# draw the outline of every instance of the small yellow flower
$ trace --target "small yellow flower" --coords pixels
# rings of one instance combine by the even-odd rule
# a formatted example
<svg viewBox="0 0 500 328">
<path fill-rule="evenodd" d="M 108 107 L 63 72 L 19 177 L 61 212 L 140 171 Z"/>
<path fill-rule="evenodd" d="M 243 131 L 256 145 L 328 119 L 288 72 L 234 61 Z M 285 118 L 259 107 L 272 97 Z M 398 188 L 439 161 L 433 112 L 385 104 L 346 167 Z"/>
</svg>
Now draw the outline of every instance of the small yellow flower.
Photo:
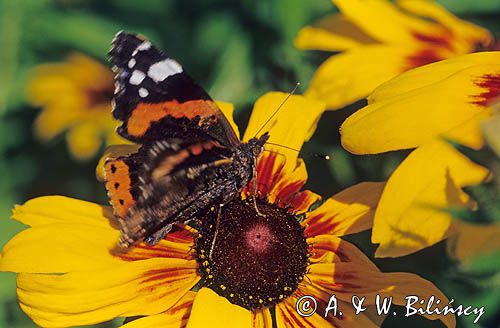
<svg viewBox="0 0 500 328">
<path fill-rule="evenodd" d="M 475 149 L 481 148 L 484 144 L 480 122 L 492 116 L 494 111 L 490 104 L 500 97 L 500 51 L 469 54 L 435 63 L 411 70 L 378 87 L 368 98 L 368 105 L 346 119 L 341 128 L 342 146 L 354 154 L 372 154 L 401 149 L 417 148 L 402 162 L 389 179 L 376 212 L 372 237 L 372 242 L 381 244 L 376 252 L 378 256 L 400 256 L 414 252 L 448 238 L 452 238 L 451 251 L 458 258 L 489 249 L 500 248 L 499 238 L 500 226 L 476 227 L 453 220 L 445 208 L 465 206 L 474 207 L 469 198 L 460 188 L 484 181 L 488 175 L 488 170 L 472 162 L 441 139 L 446 138 Z"/>
<path fill-rule="evenodd" d="M 339 237 L 371 228 L 374 210 L 384 183 L 362 183 L 334 195 L 313 211 L 308 209 L 320 199 L 318 195 L 302 188 L 308 179 L 305 164 L 294 151 L 277 153 L 277 147 L 268 147 L 258 162 L 258 208 L 265 216 L 258 215 L 252 203 L 244 199 L 245 193 L 254 194 L 251 189 L 245 190 L 242 199 L 235 199 L 221 209 L 216 239 L 214 225 L 219 214 L 217 209 L 207 211 L 198 230 L 181 224 L 155 246 L 135 245 L 127 253 L 115 255 L 111 252 L 120 236 L 110 208 L 78 200 L 57 196 L 34 199 L 15 209 L 13 218 L 31 227 L 13 238 L 4 248 L 0 262 L 0 270 L 18 272 L 18 294 L 21 308 L 39 325 L 57 327 L 92 324 L 118 317 L 141 317 L 124 325 L 128 328 L 163 327 L 273 327 L 273 320 L 270 308 L 275 307 L 275 326 L 280 327 L 313 326 L 378 327 L 383 318 L 376 318 L 364 313 L 356 314 L 349 303 L 353 295 L 366 296 L 364 304 L 373 307 L 375 303 L 375 295 L 392 296 L 395 304 L 404 304 L 406 295 L 417 295 L 425 299 L 434 295 L 444 303 L 448 300 L 432 283 L 410 273 L 383 273 L 355 246 Z M 273 142 L 301 148 L 324 109 L 321 103 L 292 95 L 270 125 Z M 250 139 L 282 101 L 285 94 L 270 93 L 258 100 L 243 140 Z M 320 312 L 304 318 L 296 313 L 295 303 L 301 295 L 313 295 L 323 310 L 332 294 L 336 295 L 343 315 L 324 317 Z M 456 325 L 454 316 L 428 315 L 429 319 L 440 319 L 449 327 Z"/>
<path fill-rule="evenodd" d="M 386 0 L 331 0 L 339 8 L 340 13 L 324 19 L 315 26 L 304 27 L 299 33 L 295 40 L 297 48 L 342 52 L 325 61 L 317 70 L 305 95 L 325 101 L 330 109 L 338 109 L 367 96 L 375 87 L 409 69 L 456 56 L 476 51 L 489 45 L 493 38 L 487 30 L 457 18 L 433 1 L 421 0 L 399 0 L 394 3 Z"/>
<path fill-rule="evenodd" d="M 69 149 L 75 158 L 79 160 L 85 160 L 94 156 L 99 151 L 103 137 L 107 144 L 125 143 L 114 131 L 117 124 L 111 117 L 111 102 L 113 94 L 113 75 L 108 69 L 96 61 L 82 54 L 71 54 L 64 63 L 43 64 L 37 68 L 27 86 L 27 98 L 34 105 L 43 108 L 36 120 L 34 127 L 37 136 L 43 140 L 49 140 L 66 130 L 66 137 Z"/>
</svg>

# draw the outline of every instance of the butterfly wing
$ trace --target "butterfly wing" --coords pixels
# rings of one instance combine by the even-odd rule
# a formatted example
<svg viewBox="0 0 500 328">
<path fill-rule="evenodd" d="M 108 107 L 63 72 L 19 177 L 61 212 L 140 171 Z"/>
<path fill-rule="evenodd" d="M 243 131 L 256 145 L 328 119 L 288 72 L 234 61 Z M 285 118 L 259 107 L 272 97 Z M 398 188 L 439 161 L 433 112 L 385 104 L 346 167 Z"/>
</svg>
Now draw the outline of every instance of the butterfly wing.
<svg viewBox="0 0 500 328">
<path fill-rule="evenodd" d="M 145 38 L 134 34 L 120 32 L 115 36 L 109 55 L 113 69 L 117 72 L 113 114 L 116 119 L 123 121 L 122 126 L 117 130 L 120 135 L 134 142 L 145 143 L 172 138 L 191 139 L 211 138 L 228 147 L 239 145 L 239 140 L 223 113 L 205 91 L 185 72 L 180 64 L 160 51 Z"/>
<path fill-rule="evenodd" d="M 105 169 L 106 184 L 110 198 L 121 225 L 121 246 L 126 247 L 152 236 L 162 229 L 168 230 L 173 223 L 189 220 L 199 211 L 217 202 L 223 201 L 227 198 L 231 198 L 238 193 L 240 187 L 231 172 L 234 172 L 232 152 L 226 147 L 213 140 L 199 140 L 192 142 L 187 142 L 180 139 L 171 139 L 156 142 L 147 147 L 143 147 L 139 153 L 126 157 L 117 158 L 106 162 Z"/>
<path fill-rule="evenodd" d="M 130 208 L 134 206 L 136 203 L 140 193 L 139 182 L 139 171 L 141 167 L 142 156 L 137 153 L 135 153 L 125 156 L 120 156 L 116 158 L 107 158 L 104 165 L 104 175 L 105 185 L 110 203 L 113 207 L 115 216 L 119 218 L 125 218 Z"/>
</svg>

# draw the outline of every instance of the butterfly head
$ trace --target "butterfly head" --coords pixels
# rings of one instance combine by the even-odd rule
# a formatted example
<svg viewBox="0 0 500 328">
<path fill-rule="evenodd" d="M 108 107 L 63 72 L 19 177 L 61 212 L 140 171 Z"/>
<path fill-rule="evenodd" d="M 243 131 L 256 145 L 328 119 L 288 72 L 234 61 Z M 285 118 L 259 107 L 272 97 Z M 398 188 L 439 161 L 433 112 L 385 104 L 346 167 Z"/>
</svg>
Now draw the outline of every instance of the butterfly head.
<svg viewBox="0 0 500 328">
<path fill-rule="evenodd" d="M 264 146 L 270 137 L 268 132 L 262 134 L 259 138 L 255 137 L 249 140 L 248 143 L 249 150 L 250 150 L 254 158 L 257 159 L 264 150 Z"/>
</svg>

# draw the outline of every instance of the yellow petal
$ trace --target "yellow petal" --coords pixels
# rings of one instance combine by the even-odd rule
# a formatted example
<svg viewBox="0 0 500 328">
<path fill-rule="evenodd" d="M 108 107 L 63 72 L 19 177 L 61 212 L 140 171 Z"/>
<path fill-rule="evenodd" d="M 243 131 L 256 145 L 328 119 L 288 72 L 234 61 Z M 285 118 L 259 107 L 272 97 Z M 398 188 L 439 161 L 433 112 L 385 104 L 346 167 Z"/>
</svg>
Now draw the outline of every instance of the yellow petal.
<svg viewBox="0 0 500 328">
<path fill-rule="evenodd" d="M 408 49 L 393 46 L 379 45 L 372 45 L 356 49 L 351 50 L 331 57 L 321 64 L 315 73 L 309 86 L 305 93 L 306 96 L 312 98 L 324 101 L 329 109 L 338 109 L 350 104 L 367 96 L 378 86 L 394 77 L 403 71 L 406 65 L 406 59 L 412 52 Z"/>
<path fill-rule="evenodd" d="M 252 313 L 244 308 L 231 303 L 225 298 L 217 294 L 209 288 L 202 288 L 196 296 L 188 323 L 187 328 L 196 328 L 201 327 L 205 328 L 234 327 L 251 327 L 252 323 Z"/>
<path fill-rule="evenodd" d="M 494 115 L 491 119 L 483 121 L 481 125 L 481 130 L 486 142 L 491 149 L 496 153 L 497 157 L 500 157 L 500 104 L 496 103 L 492 108 Z"/>
<path fill-rule="evenodd" d="M 388 297 L 393 297 L 393 303 L 399 305 L 406 305 L 407 302 L 406 297 L 410 295 L 414 295 L 426 301 L 432 296 L 436 299 L 440 299 L 442 304 L 448 304 L 448 299 L 434 284 L 414 274 L 397 272 L 393 273 L 383 273 L 376 269 L 360 263 L 348 262 L 334 263 L 315 263 L 310 266 L 308 276 L 310 283 L 305 284 L 305 288 L 310 289 L 312 295 L 317 296 L 320 294 L 334 294 L 337 298 L 346 302 L 350 302 L 353 296 L 366 297 L 364 305 L 374 304 L 377 295 L 383 298 Z M 440 319 L 447 327 L 455 327 L 455 317 L 452 315 L 438 315 L 434 314 L 430 315 L 426 314 L 425 317 L 432 320 Z"/>
<path fill-rule="evenodd" d="M 486 46 L 492 42 L 492 36 L 489 31 L 481 27 L 460 19 L 445 9 L 445 8 L 434 1 L 408 0 L 398 0 L 396 5 L 410 12 L 420 16 L 424 16 L 432 19 L 438 22 L 453 32 L 457 40 L 465 42 L 463 50 L 462 48 L 463 53 L 473 51 L 480 44 Z"/>
<path fill-rule="evenodd" d="M 96 270 L 115 266 L 123 264 L 123 260 L 111 254 L 118 240 L 119 232 L 113 217 L 111 208 L 69 198 L 57 196 L 49 196 L 37 198 L 15 208 L 13 215 L 14 219 L 33 227 L 23 231 L 10 240 L 4 248 L 0 262 L 0 270 L 5 271 L 37 273 L 62 273 L 74 271 Z M 127 261 L 145 259 L 160 255 L 168 254 L 169 257 L 187 260 L 193 243 L 193 238 L 186 229 L 181 227 L 180 231 L 169 234 L 166 239 L 150 249 L 141 244 L 127 253 Z"/>
<path fill-rule="evenodd" d="M 118 264 L 120 260 L 111 256 L 109 252 L 118 241 L 118 233 L 115 229 L 91 225 L 63 223 L 57 224 L 46 224 L 35 228 L 24 230 L 11 239 L 3 249 L 0 267 L 1 271 L 27 272 L 42 273 L 65 272 L 76 270 L 87 270 L 91 268 L 107 267 Z"/>
<path fill-rule="evenodd" d="M 81 87 L 88 87 L 91 89 L 100 89 L 104 87 L 110 88 L 113 84 L 113 75 L 110 69 L 102 64 L 98 61 L 90 57 L 80 53 L 71 53 L 63 64 L 67 70 L 67 75 Z"/>
<path fill-rule="evenodd" d="M 196 273 L 196 262 L 172 258 L 155 258 L 142 261 L 124 262 L 109 268 L 90 271 L 71 272 L 57 275 L 29 273 L 19 273 L 17 282 L 19 299 L 21 307 L 39 326 L 62 326 L 85 325 L 106 321 L 117 317 L 124 316 L 150 315 L 160 313 L 167 310 L 195 285 L 199 279 Z"/>
<path fill-rule="evenodd" d="M 91 158 L 97 153 L 100 148 L 102 144 L 102 132 L 99 126 L 95 125 L 93 122 L 89 121 L 87 122 L 83 122 L 75 126 L 68 132 L 67 136 L 67 140 L 69 148 L 74 157 L 79 160 L 86 160 Z"/>
<path fill-rule="evenodd" d="M 0 270 L 18 272 L 17 291 L 22 309 L 40 326 L 70 326 L 97 323 L 121 316 L 151 315 L 165 311 L 179 300 L 200 279 L 197 275 L 197 265 L 190 252 L 193 246 L 193 237 L 191 231 L 182 228 L 170 234 L 155 246 L 137 245 L 125 253 L 113 256 L 112 252 L 118 240 L 119 232 L 113 222 L 110 208 L 63 197 L 52 196 L 35 199 L 15 209 L 13 217 L 32 227 L 16 235 L 4 248 L 0 260 Z"/>
<path fill-rule="evenodd" d="M 300 49 L 331 51 L 337 51 L 344 50 L 361 46 L 359 42 L 336 34 L 317 27 L 308 26 L 301 29 L 295 39 L 295 46 Z"/>
<path fill-rule="evenodd" d="M 272 318 L 268 308 L 264 308 L 259 310 L 254 310 L 252 313 L 252 328 L 272 328 L 273 326 L 272 322 Z"/>
<path fill-rule="evenodd" d="M 407 72 L 377 88 L 369 98 L 369 104 L 345 120 L 341 127 L 342 144 L 348 151 L 358 154 L 369 154 L 401 149 L 417 147 L 439 136 L 445 136 L 469 147 L 478 148 L 483 144 L 479 129 L 479 122 L 492 114 L 486 105 L 499 94 L 495 86 L 500 76 L 500 65 L 496 64 L 500 59 L 500 52 L 473 54 L 424 66 Z"/>
<path fill-rule="evenodd" d="M 288 96 L 289 94 L 278 92 L 269 92 L 257 100 L 254 106 L 243 140 L 246 141 L 255 136 L 258 131 L 262 128 L 258 136 L 268 131 L 270 135 L 269 142 L 300 150 L 304 142 L 308 140 L 312 135 L 319 119 L 324 110 L 324 104 L 316 100 L 309 99 L 303 96 L 297 95 Z M 282 147 L 267 144 L 266 149 L 283 155 L 286 160 L 284 171 L 288 172 L 296 167 L 296 163 L 298 156 L 298 152 Z M 265 123 L 280 106 L 282 106 L 279 112 L 264 126 Z"/>
<path fill-rule="evenodd" d="M 345 241 L 338 237 L 330 235 L 322 235 L 312 238 L 308 238 L 307 241 L 312 247 L 310 260 L 311 265 L 319 263 L 336 263 L 340 262 L 349 263 L 355 263 L 369 272 L 379 272 L 377 268 L 366 255 L 355 246 L 350 243 Z M 383 321 L 383 316 L 372 316 L 367 313 L 355 314 L 352 308 L 352 304 L 345 303 L 340 300 L 339 308 L 343 314 L 341 317 L 335 317 L 331 315 L 326 319 L 335 327 L 378 327 L 382 319 Z M 309 275 L 300 286 L 297 295 L 312 295 L 316 299 L 320 313 L 326 309 L 329 300 L 332 294 L 327 290 L 323 289 L 315 284 L 314 280 Z M 286 301 L 297 302 L 297 297 L 293 296 Z M 343 285 L 341 281 L 338 285 L 350 289 L 351 284 Z M 294 317 L 290 318 L 290 322 Z"/>
<path fill-rule="evenodd" d="M 444 32 L 442 28 L 425 20 L 404 13 L 389 1 L 342 0 L 332 0 L 333 3 L 340 9 L 341 13 L 354 23 L 367 34 L 383 43 L 398 44 L 402 44 L 411 47 L 416 43 L 413 34 L 418 33 L 430 35 Z"/>
<path fill-rule="evenodd" d="M 331 51 L 341 51 L 369 44 L 377 43 L 378 42 L 359 29 L 356 25 L 352 23 L 343 16 L 339 14 L 334 14 L 321 20 L 312 26 L 307 26 L 301 29 L 295 39 L 295 47 L 302 49 L 307 49 Z"/>
<path fill-rule="evenodd" d="M 333 196 L 312 212 L 307 213 L 306 220 L 302 223 L 305 227 L 305 234 L 309 236 L 314 236 L 322 234 L 330 234 L 340 236 L 347 234 L 355 233 L 372 228 L 374 213 L 384 187 L 386 183 L 366 182 L 358 184 L 343 191 Z"/>
<path fill-rule="evenodd" d="M 434 142 L 418 148 L 410 154 L 394 172 L 388 181 L 383 193 L 376 211 L 373 225 L 372 242 L 380 244 L 375 256 L 384 257 L 390 257 L 406 255 L 434 244 L 447 237 L 452 218 L 444 209 L 469 204 L 468 196 L 459 188 L 477 183 L 486 178 L 488 171 L 484 168 L 474 163 L 447 144 L 442 142 Z"/>
<path fill-rule="evenodd" d="M 72 126 L 79 120 L 80 116 L 79 110 L 75 108 L 73 103 L 66 107 L 62 107 L 66 105 L 58 104 L 55 106 L 48 106 L 39 114 L 34 123 L 34 127 L 37 137 L 45 141 L 49 140 Z"/>
<path fill-rule="evenodd" d="M 102 206 L 94 203 L 71 198 L 62 196 L 44 196 L 32 199 L 21 205 L 15 206 L 12 217 L 23 224 L 34 227 L 49 224 L 65 223 L 72 224 L 95 225 L 111 229 L 110 220 L 113 220 L 112 211 L 109 206 Z"/>
<path fill-rule="evenodd" d="M 182 299 L 166 312 L 160 314 L 143 317 L 121 326 L 125 328 L 155 328 L 159 327 L 166 328 L 181 328 L 186 326 L 191 310 L 192 304 L 194 300 L 196 292 L 187 292 Z"/>
<path fill-rule="evenodd" d="M 85 96 L 69 75 L 66 65 L 54 64 L 46 64 L 38 67 L 29 78 L 26 88 L 26 98 L 33 104 L 39 106 L 43 106 L 60 103 L 61 99 L 68 99 L 72 101 L 74 105 L 85 106 Z M 72 114 L 70 110 L 67 114 Z"/>
<path fill-rule="evenodd" d="M 488 254 L 489 253 L 500 250 L 500 225 L 496 224 L 473 224 L 459 221 L 455 221 L 453 226 L 455 232 L 449 239 L 447 245 L 449 254 L 454 258 L 461 261 L 480 255 Z"/>
<path fill-rule="evenodd" d="M 369 104 L 389 100 L 389 98 L 400 96 L 439 82 L 445 80 L 456 73 L 474 66 L 479 65 L 496 64 L 500 59 L 500 52 L 491 51 L 493 52 L 481 52 L 469 54 L 452 58 L 410 70 L 396 77 L 390 81 L 379 87 L 369 96 L 368 100 Z"/>
<path fill-rule="evenodd" d="M 96 168 L 96 176 L 98 181 L 104 181 L 104 164 L 107 159 L 114 159 L 123 156 L 129 155 L 137 152 L 141 145 L 133 144 L 118 144 L 112 145 L 107 147 L 103 155 L 100 159 Z"/>
<path fill-rule="evenodd" d="M 238 127 L 234 121 L 233 114 L 234 116 L 234 106 L 232 103 L 221 101 L 215 101 L 217 105 L 221 110 L 229 122 L 231 126 L 234 130 L 236 134 L 237 137 L 240 138 L 240 135 Z"/>
</svg>

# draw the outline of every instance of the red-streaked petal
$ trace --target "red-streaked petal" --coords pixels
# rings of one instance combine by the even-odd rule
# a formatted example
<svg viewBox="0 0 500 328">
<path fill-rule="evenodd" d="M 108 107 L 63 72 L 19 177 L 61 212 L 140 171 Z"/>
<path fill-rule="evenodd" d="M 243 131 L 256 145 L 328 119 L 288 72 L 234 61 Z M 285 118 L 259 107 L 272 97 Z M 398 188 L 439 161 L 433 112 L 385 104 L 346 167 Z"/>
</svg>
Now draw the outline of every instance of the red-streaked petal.
<svg viewBox="0 0 500 328">
<path fill-rule="evenodd" d="M 306 228 L 304 233 L 308 236 L 314 236 L 322 234 L 331 234 L 339 236 L 358 232 L 372 228 L 374 212 L 386 183 L 378 182 L 364 182 L 346 189 L 330 198 L 318 208 L 311 212 L 307 213 L 307 217 L 303 224 Z"/>
<path fill-rule="evenodd" d="M 112 268 L 90 271 L 72 272 L 60 275 L 23 273 L 19 274 L 17 281 L 20 306 L 39 326 L 62 326 L 85 325 L 106 321 L 121 316 L 153 315 L 166 311 L 173 305 L 196 284 L 198 280 L 196 262 L 179 259 L 156 258 L 142 261 L 125 262 Z"/>
<path fill-rule="evenodd" d="M 119 255 L 120 258 L 126 261 L 132 261 L 143 260 L 157 257 L 168 258 L 178 258 L 192 260 L 193 258 L 193 246 L 195 230 L 189 226 L 178 224 L 177 226 L 179 230 L 176 230 L 167 234 L 164 239 L 157 244 L 153 246 L 141 243 L 133 247 L 125 253 Z"/>
<path fill-rule="evenodd" d="M 254 310 L 252 313 L 252 328 L 273 328 L 271 313 L 270 313 L 268 308 L 262 308 L 264 309 Z"/>
<path fill-rule="evenodd" d="M 369 269 L 377 270 L 377 268 L 369 258 L 354 245 L 336 236 L 330 235 L 320 235 L 312 238 L 308 238 L 307 241 L 311 246 L 311 252 L 312 254 L 310 258 L 311 263 L 319 263 L 348 262 L 354 262 L 366 265 Z"/>
<path fill-rule="evenodd" d="M 341 127 L 341 143 L 348 151 L 358 154 L 370 154 L 417 147 L 441 137 L 453 140 L 469 147 L 477 149 L 481 147 L 483 142 L 479 126 L 480 122 L 491 115 L 491 109 L 484 106 L 500 95 L 499 85 L 500 73 L 500 52 L 483 52 L 466 55 L 417 68 L 402 74 L 377 88 L 368 99 L 369 105 L 361 109 L 345 120 Z"/>
<path fill-rule="evenodd" d="M 286 93 L 276 92 L 268 92 L 256 101 L 246 130 L 242 141 L 247 141 L 254 137 L 258 137 L 263 133 L 268 132 L 270 136 L 268 142 L 265 146 L 266 150 L 279 152 L 282 156 L 286 158 L 285 164 L 287 172 L 295 167 L 298 156 L 297 150 L 301 149 L 304 142 L 310 138 L 314 131 L 317 123 L 321 115 L 325 109 L 325 105 L 320 101 L 300 95 L 291 95 Z M 279 108 L 281 109 L 273 117 L 273 112 Z M 276 146 L 280 145 L 285 147 Z"/>
<path fill-rule="evenodd" d="M 303 328 L 328 327 L 333 327 L 333 324 L 325 319 L 320 315 L 316 313 L 308 317 L 304 317 L 299 315 L 296 310 L 295 305 L 295 299 L 291 297 L 286 300 L 276 305 L 276 322 L 278 328 L 292 328 L 299 327 Z"/>
<path fill-rule="evenodd" d="M 483 89 L 483 91 L 477 95 L 473 95 L 472 103 L 480 106 L 485 107 L 490 105 L 496 100 L 500 97 L 500 72 L 498 73 L 485 74 L 482 76 L 480 76 L 474 81 L 476 85 Z"/>
<path fill-rule="evenodd" d="M 440 53 L 437 49 L 431 47 L 429 48 L 423 48 L 410 54 L 406 56 L 406 64 L 402 67 L 401 72 L 407 71 L 407 70 L 418 67 L 433 63 L 438 61 L 446 59 L 447 57 Z"/>
<path fill-rule="evenodd" d="M 189 317 L 196 292 L 190 291 L 171 308 L 166 312 L 154 315 L 143 317 L 130 322 L 122 326 L 126 328 L 155 328 L 159 327 L 166 328 L 182 328 L 186 326 Z"/>
<path fill-rule="evenodd" d="M 447 304 L 448 300 L 444 294 L 432 283 L 414 274 L 397 272 L 395 273 L 383 273 L 365 264 L 352 262 L 337 262 L 333 263 L 318 263 L 312 264 L 309 268 L 308 278 L 309 284 L 316 295 L 320 292 L 328 294 L 335 294 L 337 298 L 346 302 L 350 302 L 354 294 L 360 297 L 366 297 L 364 305 L 375 304 L 376 295 L 380 295 L 380 297 L 393 297 L 393 303 L 399 305 L 406 305 L 406 297 L 410 295 L 418 296 L 421 299 L 428 300 L 433 296 L 437 299 L 441 299 L 441 304 Z M 431 315 L 423 315 L 427 318 L 433 320 L 439 319 L 448 327 L 455 327 L 455 319 L 454 315 L 441 315 L 433 314 Z"/>
<path fill-rule="evenodd" d="M 454 48 L 457 53 L 462 53 L 474 51 L 478 45 L 488 46 L 492 42 L 493 38 L 489 31 L 481 27 L 460 19 L 448 11 L 436 1 L 397 0 L 397 5 L 403 9 L 419 16 L 425 17 L 437 22 L 453 34 Z"/>
<path fill-rule="evenodd" d="M 296 160 L 296 166 L 290 171 L 285 171 L 285 157 L 275 152 L 265 152 L 259 159 L 257 167 L 257 185 L 258 191 L 261 196 L 267 196 L 269 202 L 278 204 L 280 206 L 288 208 L 295 213 L 299 213 L 307 211 L 311 205 L 320 200 L 320 196 L 308 190 L 300 191 L 307 180 L 307 172 L 304 161 L 301 159 Z M 253 181 L 251 181 L 243 194 L 250 195 L 253 193 Z"/>
</svg>

